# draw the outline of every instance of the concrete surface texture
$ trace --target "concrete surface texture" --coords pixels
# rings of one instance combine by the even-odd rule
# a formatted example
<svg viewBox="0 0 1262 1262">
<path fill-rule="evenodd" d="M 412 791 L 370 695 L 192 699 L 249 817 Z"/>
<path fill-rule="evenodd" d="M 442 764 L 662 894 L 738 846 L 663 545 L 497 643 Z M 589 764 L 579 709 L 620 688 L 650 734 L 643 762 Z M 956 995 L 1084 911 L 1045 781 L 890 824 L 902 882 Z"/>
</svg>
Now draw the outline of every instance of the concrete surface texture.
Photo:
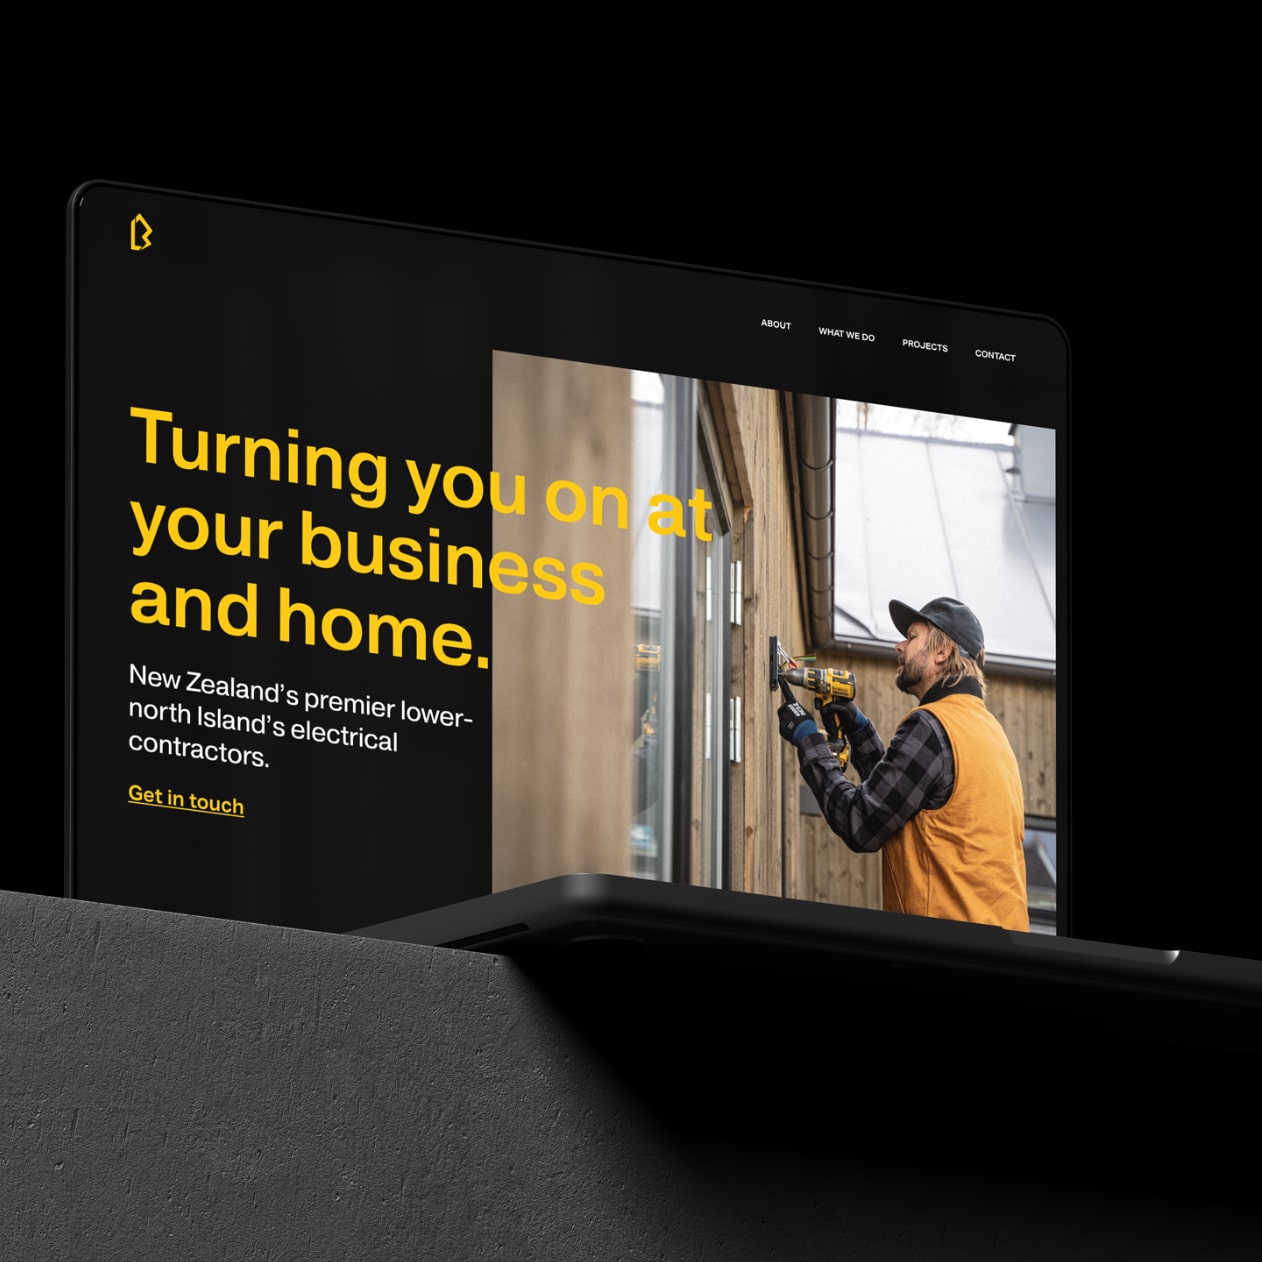
<svg viewBox="0 0 1262 1262">
<path fill-rule="evenodd" d="M 1201 1205 L 1164 1198 L 1158 1211 L 1138 1193 L 1023 1178 L 1017 1152 L 1009 1175 L 980 1186 L 939 1138 L 909 1146 L 906 1162 L 865 1156 L 861 1133 L 815 1143 L 691 1130 L 647 1106 L 513 963 L 498 957 L 18 894 L 0 894 L 0 1190 L 0 1255 L 16 1259 L 510 1258 L 514 1259 L 1095 1258 L 1132 1256 L 1139 1229 L 1144 1257 L 1208 1256 L 1211 1238 L 1243 1239 L 1245 1219 L 1224 1207 L 1208 1225 Z M 838 1049 L 793 1049 L 788 1068 L 835 1063 Z"/>
</svg>

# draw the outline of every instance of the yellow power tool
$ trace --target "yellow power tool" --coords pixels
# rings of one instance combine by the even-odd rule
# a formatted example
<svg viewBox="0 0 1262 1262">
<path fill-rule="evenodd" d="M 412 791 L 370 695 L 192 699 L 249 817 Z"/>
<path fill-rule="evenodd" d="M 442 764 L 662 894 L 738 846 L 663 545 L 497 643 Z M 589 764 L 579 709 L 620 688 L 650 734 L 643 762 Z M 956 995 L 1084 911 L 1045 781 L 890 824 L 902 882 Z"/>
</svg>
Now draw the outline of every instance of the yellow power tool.
<svg viewBox="0 0 1262 1262">
<path fill-rule="evenodd" d="M 857 690 L 857 681 L 853 672 L 831 668 L 795 666 L 779 672 L 781 679 L 791 685 L 813 691 L 815 709 L 819 711 L 830 702 L 854 700 Z M 843 770 L 848 764 L 851 750 L 849 742 L 836 715 L 821 715 L 821 724 L 830 748 L 834 750 Z"/>
</svg>

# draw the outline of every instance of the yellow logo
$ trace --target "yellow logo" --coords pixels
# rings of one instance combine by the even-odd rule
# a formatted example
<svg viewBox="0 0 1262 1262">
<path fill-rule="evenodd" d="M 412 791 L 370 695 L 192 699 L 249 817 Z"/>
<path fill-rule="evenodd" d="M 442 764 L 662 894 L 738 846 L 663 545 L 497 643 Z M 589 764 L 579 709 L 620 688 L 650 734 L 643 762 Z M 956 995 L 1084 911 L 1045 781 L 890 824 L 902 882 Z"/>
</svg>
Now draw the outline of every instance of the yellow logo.
<svg viewBox="0 0 1262 1262">
<path fill-rule="evenodd" d="M 130 250 L 135 251 L 144 250 L 151 245 L 150 237 L 152 230 L 142 214 L 138 214 L 130 221 Z M 139 244 L 138 241 L 138 226 L 142 231 L 139 235 Z"/>
</svg>

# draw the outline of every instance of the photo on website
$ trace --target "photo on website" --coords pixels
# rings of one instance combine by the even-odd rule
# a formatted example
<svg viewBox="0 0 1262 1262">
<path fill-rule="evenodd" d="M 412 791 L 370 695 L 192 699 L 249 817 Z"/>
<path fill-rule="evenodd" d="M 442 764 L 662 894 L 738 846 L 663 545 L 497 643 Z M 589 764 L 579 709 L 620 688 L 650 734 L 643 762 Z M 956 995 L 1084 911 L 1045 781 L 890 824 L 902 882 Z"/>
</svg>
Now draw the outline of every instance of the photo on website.
<svg viewBox="0 0 1262 1262">
<path fill-rule="evenodd" d="M 494 889 L 585 869 L 1055 932 L 1056 838 L 1055 433 L 1048 429 L 497 351 L 493 373 L 492 618 L 494 769 L 491 779 Z"/>
</svg>

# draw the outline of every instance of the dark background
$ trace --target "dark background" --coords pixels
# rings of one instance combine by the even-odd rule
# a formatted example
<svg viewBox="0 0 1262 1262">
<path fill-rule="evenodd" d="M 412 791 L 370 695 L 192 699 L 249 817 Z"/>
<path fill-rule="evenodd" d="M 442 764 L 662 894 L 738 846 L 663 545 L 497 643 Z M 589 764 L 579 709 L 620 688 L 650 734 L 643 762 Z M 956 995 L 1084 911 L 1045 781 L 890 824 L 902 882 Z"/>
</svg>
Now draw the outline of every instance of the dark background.
<svg viewBox="0 0 1262 1262">
<path fill-rule="evenodd" d="M 66 200 L 78 182 L 107 179 L 574 246 L 1042 314 L 1056 320 L 1068 335 L 1073 357 L 1073 547 L 1086 561 L 1059 558 L 1081 603 L 1073 622 L 1072 817 L 1078 862 L 1077 935 L 1257 957 L 1251 896 L 1221 868 L 1219 836 L 1193 831 L 1189 759 L 1182 745 L 1187 701 L 1171 713 L 1172 686 L 1149 619 L 1157 597 L 1136 576 L 1159 567 L 1169 536 L 1167 489 L 1131 468 L 1129 447 L 1143 438 L 1141 403 L 1167 387 L 1169 346 L 1145 330 L 1165 293 L 1154 261 L 1122 248 L 1102 256 L 1098 236 L 1083 236 L 1085 209 L 1073 183 L 1040 170 L 1037 155 L 1022 169 L 981 167 L 928 175 L 913 169 L 849 177 L 842 194 L 780 178 L 767 166 L 700 168 L 685 181 L 663 158 L 594 167 L 562 154 L 488 155 L 484 167 L 444 166 L 420 153 L 406 174 L 352 159 L 305 170 L 280 162 L 267 169 L 143 154 L 63 162 L 64 178 L 39 198 L 41 235 L 63 235 Z M 21 843 L 0 872 L 0 885 L 50 894 L 60 890 L 60 829 L 49 814 L 47 832 Z M 41 313 L 39 348 L 50 395 L 61 397 L 62 270 L 51 266 L 31 305 Z M 55 562 L 29 553 L 36 584 L 54 607 L 60 593 L 49 585 Z M 43 664 L 52 679 L 59 668 L 51 635 Z M 41 767 L 41 785 L 57 800 L 57 781 Z"/>
</svg>

